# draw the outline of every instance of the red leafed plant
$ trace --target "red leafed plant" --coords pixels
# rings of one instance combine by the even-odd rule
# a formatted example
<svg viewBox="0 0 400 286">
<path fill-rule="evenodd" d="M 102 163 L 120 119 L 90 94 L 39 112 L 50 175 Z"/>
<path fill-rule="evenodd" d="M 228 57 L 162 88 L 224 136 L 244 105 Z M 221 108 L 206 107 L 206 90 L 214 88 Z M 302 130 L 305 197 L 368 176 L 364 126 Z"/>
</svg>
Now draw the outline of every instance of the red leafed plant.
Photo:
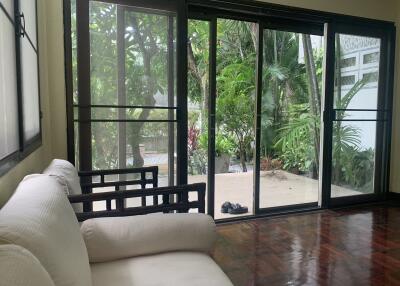
<svg viewBox="0 0 400 286">
<path fill-rule="evenodd" d="M 192 155 L 194 151 L 198 149 L 199 144 L 198 144 L 200 132 L 200 131 L 194 124 L 190 126 L 188 130 L 188 151 L 189 155 Z"/>
</svg>

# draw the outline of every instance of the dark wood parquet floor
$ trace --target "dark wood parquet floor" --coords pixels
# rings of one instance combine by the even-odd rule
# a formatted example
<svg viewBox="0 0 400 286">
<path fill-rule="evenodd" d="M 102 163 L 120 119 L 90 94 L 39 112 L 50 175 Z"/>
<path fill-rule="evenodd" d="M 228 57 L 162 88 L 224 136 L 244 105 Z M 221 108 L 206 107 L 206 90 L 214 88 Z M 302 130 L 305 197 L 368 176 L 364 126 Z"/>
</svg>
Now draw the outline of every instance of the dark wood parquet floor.
<svg viewBox="0 0 400 286">
<path fill-rule="evenodd" d="M 395 206 L 372 206 L 348 210 L 330 210 L 298 215 L 294 215 L 276 218 L 268 218 L 238 223 L 219 225 L 217 231 L 219 236 L 214 255 L 215 259 L 236 286 L 309 285 L 362 285 L 400 285 L 400 208 Z"/>
</svg>

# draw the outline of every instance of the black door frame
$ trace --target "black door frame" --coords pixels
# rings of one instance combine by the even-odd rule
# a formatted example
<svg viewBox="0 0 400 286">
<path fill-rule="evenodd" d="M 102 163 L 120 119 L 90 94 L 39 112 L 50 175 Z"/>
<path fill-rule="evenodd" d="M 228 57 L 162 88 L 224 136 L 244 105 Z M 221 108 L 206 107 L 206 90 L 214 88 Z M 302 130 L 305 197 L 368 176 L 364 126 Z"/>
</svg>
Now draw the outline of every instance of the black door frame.
<svg viewBox="0 0 400 286">
<path fill-rule="evenodd" d="M 393 23 L 368 19 L 274 5 L 257 3 L 250 1 L 228 1 L 230 5 L 225 5 L 227 1 L 197 0 L 189 0 L 189 19 L 195 19 L 209 21 L 211 26 L 216 25 L 217 18 L 224 18 L 258 23 L 258 50 L 262 51 L 263 44 L 262 42 L 264 29 L 271 29 L 301 33 L 307 33 L 325 36 L 324 87 L 322 94 L 323 106 L 321 112 L 321 140 L 320 177 L 319 183 L 320 195 L 319 202 L 268 208 L 260 208 L 260 182 L 259 178 L 260 166 L 259 156 L 260 152 L 260 129 L 261 121 L 260 114 L 262 79 L 262 54 L 257 51 L 256 82 L 256 107 L 255 122 L 256 138 L 255 159 L 253 203 L 254 215 L 246 216 L 250 217 L 319 209 L 382 200 L 388 191 L 389 162 L 382 166 L 379 176 L 375 181 L 381 183 L 379 194 L 365 195 L 354 197 L 345 197 L 332 200 L 331 195 L 332 128 L 333 116 L 333 105 L 335 48 L 334 33 L 340 28 L 347 33 L 353 33 L 372 36 L 377 34 L 382 39 L 380 80 L 379 85 L 384 87 L 384 91 L 380 92 L 379 98 L 385 106 L 386 116 L 386 123 L 384 128 L 376 128 L 382 131 L 382 136 L 376 136 L 386 141 L 377 146 L 376 153 L 383 153 L 384 157 L 376 163 L 388 162 L 390 154 L 391 113 L 393 86 L 393 73 L 387 72 L 394 69 L 393 60 L 394 55 L 395 29 Z M 215 130 L 212 129 L 215 124 L 215 103 L 216 86 L 211 83 L 216 77 L 215 58 L 210 58 L 210 98 L 215 102 L 210 106 L 209 131 L 209 138 L 208 175 L 208 213 L 214 217 L 215 176 L 214 172 L 215 138 Z M 216 40 L 210 26 L 210 55 L 215 53 L 215 47 Z M 233 221 L 242 219 L 246 217 L 231 218 L 219 221 Z M 302 17 L 306 14 L 307 18 Z"/>
<path fill-rule="evenodd" d="M 376 202 L 385 199 L 388 191 L 389 165 L 384 163 L 390 160 L 391 122 L 392 115 L 393 71 L 393 61 L 390 61 L 391 57 L 391 51 L 394 51 L 394 29 L 384 30 L 384 29 L 368 27 L 355 23 L 352 25 L 340 23 L 328 23 L 326 31 L 327 37 L 330 39 L 327 43 L 327 61 L 325 79 L 325 86 L 326 100 L 324 108 L 324 133 L 325 135 L 324 158 L 326 158 L 324 165 L 324 175 L 322 185 L 324 207 L 338 207 L 360 203 Z M 377 118 L 373 120 L 351 119 L 343 121 L 359 121 L 376 122 L 376 127 L 374 177 L 374 193 L 342 197 L 331 197 L 331 190 L 332 163 L 332 150 L 333 122 L 337 119 L 335 118 L 336 110 L 334 107 L 335 63 L 335 34 L 342 34 L 378 38 L 380 39 L 380 48 L 379 71 L 378 88 L 377 95 L 378 99 L 377 108 L 368 110 L 358 109 L 356 111 L 373 111 L 377 113 Z"/>
<path fill-rule="evenodd" d="M 378 197 L 360 199 L 356 198 L 342 199 L 340 205 L 357 203 L 370 200 L 379 200 L 385 198 L 388 191 L 389 179 L 391 127 L 394 73 L 395 33 L 395 23 L 343 15 L 247 0 L 180 0 L 170 1 L 154 0 L 150 1 L 142 0 L 103 0 L 103 2 L 116 3 L 126 5 L 148 6 L 149 2 L 157 6 L 161 9 L 171 9 L 171 4 L 177 12 L 177 46 L 179 57 L 177 67 L 177 76 L 178 80 L 177 89 L 178 98 L 177 103 L 177 151 L 179 155 L 177 163 L 177 184 L 187 184 L 187 61 L 186 46 L 188 26 L 188 17 L 210 22 L 210 63 L 213 68 L 210 69 L 210 107 L 209 126 L 215 126 L 215 100 L 216 50 L 212 44 L 216 42 L 216 18 L 226 18 L 259 23 L 259 39 L 262 25 L 271 28 L 302 32 L 311 34 L 324 28 L 325 40 L 325 72 L 324 81 L 326 94 L 333 94 L 334 84 L 332 80 L 334 76 L 334 32 L 340 25 L 346 33 L 351 33 L 355 27 L 361 27 L 369 36 L 372 30 L 382 36 L 383 49 L 381 55 L 382 72 L 379 83 L 382 88 L 382 105 L 386 111 L 387 120 L 380 130 L 385 141 L 380 148 L 382 153 L 380 161 L 382 168 L 378 179 L 380 188 Z M 333 99 L 329 96 L 325 96 L 323 116 L 323 126 L 321 133 L 324 143 L 321 154 L 323 162 L 326 167 L 319 173 L 323 175 L 320 182 L 322 193 L 320 208 L 326 208 L 338 205 L 330 201 L 330 186 L 331 174 L 330 169 L 332 140 L 330 132 L 332 131 L 332 112 L 327 111 L 333 106 Z M 73 113 L 71 35 L 70 0 L 64 0 L 64 7 L 66 74 L 66 80 L 68 123 L 68 159 L 74 163 L 74 126 Z M 312 205 L 293 206 L 263 210 L 259 208 L 259 181 L 255 174 L 254 207 L 255 215 L 250 217 L 267 215 L 285 212 L 295 212 L 307 209 L 316 209 Z M 88 55 L 89 38 L 86 31 L 82 31 L 78 35 L 78 69 L 84 70 L 89 69 L 90 62 Z M 214 216 L 214 190 L 215 182 L 214 178 L 209 176 L 208 181 L 208 210 L 210 215 Z M 81 93 L 90 93 L 90 82 L 81 73 L 78 88 Z M 208 154 L 209 162 L 208 171 L 214 173 L 215 166 L 214 160 L 215 150 L 209 150 Z M 209 129 L 209 144 L 215 145 L 215 130 Z M 80 155 L 91 154 L 89 146 L 80 146 Z M 84 126 L 80 128 L 80 135 L 90 134 L 90 126 Z M 79 0 L 82 6 L 82 11 L 88 10 L 86 6 L 89 0 Z M 255 124 L 257 129 L 260 125 L 259 112 L 256 112 Z M 82 17 L 80 26 L 88 23 L 87 17 L 81 12 Z M 256 155 L 260 147 L 259 140 L 260 134 L 256 135 Z M 260 108 L 260 95 L 256 101 L 256 111 Z M 90 169 L 91 165 L 79 166 L 83 169 Z M 258 82 L 256 94 L 260 94 L 260 87 Z M 260 82 L 261 75 L 258 71 L 256 76 Z M 84 120 L 87 114 L 79 114 Z M 231 220 L 239 220 L 247 217 L 239 217 Z M 256 166 L 259 171 L 259 163 L 255 160 Z M 257 69 L 261 68 L 258 62 Z"/>
<path fill-rule="evenodd" d="M 166 1 L 153 0 L 151 1 L 137 1 L 135 2 L 123 0 L 80 0 L 76 2 L 77 24 L 77 69 L 79 100 L 79 104 L 74 105 L 72 96 L 68 96 L 67 109 L 69 114 L 68 118 L 69 122 L 68 127 L 69 145 L 73 146 L 74 138 L 74 127 L 72 122 L 77 122 L 79 126 L 79 170 L 92 170 L 91 124 L 94 122 L 114 122 L 121 123 L 138 121 L 119 117 L 117 120 L 97 119 L 91 119 L 91 108 L 118 108 L 121 115 L 120 110 L 126 108 L 133 108 L 136 106 L 128 106 L 123 104 L 123 99 L 120 102 L 120 82 L 118 85 L 118 106 L 92 105 L 91 101 L 90 80 L 90 42 L 89 19 L 89 2 L 103 2 L 117 4 L 124 10 L 139 7 L 138 9 L 155 9 L 150 11 L 157 13 L 162 10 L 160 13 L 167 14 L 173 13 L 176 17 L 176 27 L 178 35 L 187 35 L 187 7 L 184 0 Z M 186 37 L 180 36 L 176 38 L 176 53 L 180 55 L 176 60 L 176 74 L 180 80 L 176 82 L 177 103 L 176 107 L 172 105 L 167 108 L 153 106 L 152 109 L 168 109 L 168 120 L 156 120 L 159 122 L 166 122 L 178 125 L 177 132 L 177 152 L 183 155 L 177 158 L 177 171 L 176 169 L 177 184 L 186 184 L 187 155 L 185 151 L 187 147 L 187 132 L 181 130 L 187 130 L 187 98 L 183 95 L 187 94 L 187 88 Z M 168 60 L 170 68 L 169 73 L 169 93 L 174 93 L 174 80 L 172 76 L 174 73 L 174 55 L 169 51 Z M 66 44 L 66 56 L 72 58 L 71 49 L 71 33 L 68 34 Z M 71 4 L 70 0 L 64 0 L 65 11 L 71 12 Z M 67 61 L 66 70 L 67 76 L 72 76 L 72 66 Z M 74 149 L 70 146 L 69 153 L 69 160 L 74 163 L 75 157 L 73 153 Z M 74 119 L 73 112 L 74 107 L 78 109 L 78 119 Z M 67 86 L 67 90 L 71 95 L 73 88 L 70 82 Z M 70 13 L 67 22 L 65 22 L 66 26 L 71 27 Z M 173 36 L 173 28 L 169 30 L 169 37 Z M 118 72 L 124 74 L 125 70 L 121 68 Z M 169 45 L 169 50 L 173 50 L 173 45 Z M 118 58 L 119 64 L 122 64 L 122 59 Z M 174 180 L 170 180 L 169 183 L 174 185 Z M 151 108 L 146 106 L 140 106 L 140 108 Z M 169 129 L 174 129 L 169 123 Z M 176 112 L 176 120 L 174 117 L 174 112 Z M 125 96 L 125 92 L 122 91 L 123 97 Z M 169 142 L 174 146 L 174 141 Z M 152 122 L 155 120 L 146 120 Z M 122 35 L 118 35 L 120 39 Z"/>
<path fill-rule="evenodd" d="M 262 98 L 262 91 L 256 92 L 257 96 L 257 111 L 256 129 L 259 134 L 256 137 L 256 146 L 255 165 L 254 180 L 256 183 L 254 191 L 255 195 L 255 213 L 258 214 L 281 213 L 299 210 L 300 209 L 304 210 L 317 209 L 321 207 L 320 200 L 315 202 L 279 206 L 275 207 L 261 208 L 259 199 L 260 195 L 260 152 L 259 147 L 260 149 L 261 131 L 261 110 L 258 106 L 261 106 Z M 268 29 L 272 30 L 299 33 L 324 36 L 324 24 L 308 23 L 300 23 L 295 20 L 287 20 L 283 22 L 281 19 L 268 19 L 268 21 L 264 20 L 259 23 L 259 31 L 258 36 L 259 50 L 263 52 L 263 32 Z M 262 90 L 263 83 L 262 82 L 262 74 L 263 62 L 257 62 L 258 66 L 257 67 L 257 89 Z M 262 60 L 262 54 L 257 56 Z M 322 176 L 319 172 L 319 182 Z M 320 140 L 322 145 L 323 140 Z"/>
</svg>

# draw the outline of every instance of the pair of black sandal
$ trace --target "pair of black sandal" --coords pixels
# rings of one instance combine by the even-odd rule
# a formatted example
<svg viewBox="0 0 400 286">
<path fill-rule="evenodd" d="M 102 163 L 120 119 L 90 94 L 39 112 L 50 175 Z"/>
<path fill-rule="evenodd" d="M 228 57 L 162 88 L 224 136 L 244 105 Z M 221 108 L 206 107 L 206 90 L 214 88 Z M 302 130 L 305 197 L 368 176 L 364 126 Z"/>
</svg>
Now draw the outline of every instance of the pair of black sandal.
<svg viewBox="0 0 400 286">
<path fill-rule="evenodd" d="M 224 203 L 223 203 L 221 207 L 221 213 L 228 213 L 234 215 L 247 213 L 248 212 L 248 208 L 246 206 L 242 206 L 239 204 L 234 204 L 228 201 Z"/>
</svg>

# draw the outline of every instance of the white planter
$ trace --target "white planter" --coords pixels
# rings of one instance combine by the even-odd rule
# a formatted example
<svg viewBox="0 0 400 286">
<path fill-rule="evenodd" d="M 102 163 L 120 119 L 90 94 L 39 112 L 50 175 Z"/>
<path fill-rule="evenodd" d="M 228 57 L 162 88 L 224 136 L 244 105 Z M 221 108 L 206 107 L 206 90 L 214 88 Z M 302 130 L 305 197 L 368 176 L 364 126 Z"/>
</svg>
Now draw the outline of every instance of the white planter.
<svg viewBox="0 0 400 286">
<path fill-rule="evenodd" d="M 223 173 L 227 173 L 229 172 L 230 156 L 231 155 L 226 154 L 221 155 L 223 156 L 215 157 L 215 173 L 218 174 Z"/>
</svg>

